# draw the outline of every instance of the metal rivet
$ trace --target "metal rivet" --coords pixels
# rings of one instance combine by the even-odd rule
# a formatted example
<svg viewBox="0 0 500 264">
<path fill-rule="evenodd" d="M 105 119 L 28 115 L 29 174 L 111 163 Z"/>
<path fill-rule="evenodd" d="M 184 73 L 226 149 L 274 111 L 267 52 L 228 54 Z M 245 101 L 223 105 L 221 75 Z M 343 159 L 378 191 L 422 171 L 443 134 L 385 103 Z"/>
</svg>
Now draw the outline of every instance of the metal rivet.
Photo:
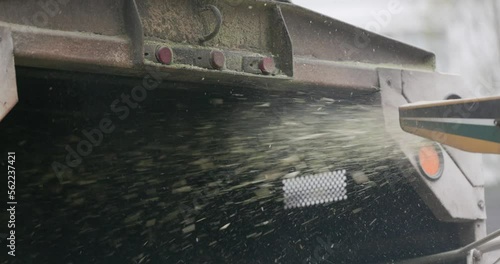
<svg viewBox="0 0 500 264">
<path fill-rule="evenodd" d="M 478 206 L 482 211 L 484 209 L 485 205 L 484 201 L 482 200 L 480 200 L 477 205 L 478 205 Z"/>
<path fill-rule="evenodd" d="M 159 62 L 163 64 L 169 65 L 172 63 L 173 59 L 173 51 L 168 47 L 164 46 L 160 46 L 159 48 L 158 46 L 156 53 L 156 57 L 158 61 Z"/>
<path fill-rule="evenodd" d="M 215 69 L 221 69 L 224 67 L 225 63 L 225 56 L 223 52 L 215 50 L 212 50 L 210 54 L 210 62 L 211 66 Z"/>
<path fill-rule="evenodd" d="M 267 75 L 273 73 L 275 70 L 275 66 L 274 59 L 270 57 L 266 57 L 261 60 L 259 64 L 259 69 L 260 69 L 262 73 Z"/>
</svg>

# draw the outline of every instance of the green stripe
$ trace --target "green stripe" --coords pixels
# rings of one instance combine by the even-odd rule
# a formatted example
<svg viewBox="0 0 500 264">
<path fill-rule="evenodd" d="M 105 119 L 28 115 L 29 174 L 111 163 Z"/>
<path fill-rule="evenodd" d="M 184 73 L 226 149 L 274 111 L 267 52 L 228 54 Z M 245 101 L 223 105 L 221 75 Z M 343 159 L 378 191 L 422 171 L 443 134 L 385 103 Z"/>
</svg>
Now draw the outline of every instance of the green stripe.
<svg viewBox="0 0 500 264">
<path fill-rule="evenodd" d="M 461 136 L 483 140 L 498 143 L 500 143 L 500 128 L 496 126 L 470 125 L 472 124 L 443 123 L 441 122 L 418 121 L 414 120 L 406 120 L 402 119 L 401 122 L 402 127 L 407 127 L 422 128 L 430 130 L 435 131 Z"/>
</svg>

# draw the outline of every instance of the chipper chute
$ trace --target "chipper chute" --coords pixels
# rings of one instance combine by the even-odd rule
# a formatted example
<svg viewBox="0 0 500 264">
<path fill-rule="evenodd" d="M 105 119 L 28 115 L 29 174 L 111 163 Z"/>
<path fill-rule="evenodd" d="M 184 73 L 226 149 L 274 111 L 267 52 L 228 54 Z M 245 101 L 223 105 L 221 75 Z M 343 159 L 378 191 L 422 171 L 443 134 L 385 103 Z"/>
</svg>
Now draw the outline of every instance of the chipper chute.
<svg viewBox="0 0 500 264">
<path fill-rule="evenodd" d="M 490 97 L 471 99 L 455 99 L 451 100 L 408 104 L 399 108 L 401 128 L 405 131 L 437 142 L 469 152 L 488 153 L 500 154 L 500 96 Z"/>
</svg>

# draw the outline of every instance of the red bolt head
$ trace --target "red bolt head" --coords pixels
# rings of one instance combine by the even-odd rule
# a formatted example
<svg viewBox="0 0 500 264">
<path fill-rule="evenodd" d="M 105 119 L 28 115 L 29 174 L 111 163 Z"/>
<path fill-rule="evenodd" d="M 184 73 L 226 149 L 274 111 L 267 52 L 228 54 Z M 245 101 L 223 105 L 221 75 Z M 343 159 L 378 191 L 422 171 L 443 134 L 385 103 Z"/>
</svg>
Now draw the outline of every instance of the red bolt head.
<svg viewBox="0 0 500 264">
<path fill-rule="evenodd" d="M 262 73 L 267 75 L 273 73 L 275 70 L 275 66 L 274 59 L 270 57 L 266 57 L 261 60 L 259 64 L 259 68 L 262 72 Z"/>
<path fill-rule="evenodd" d="M 173 52 L 169 47 L 161 46 L 163 47 L 159 47 L 156 52 L 156 57 L 159 62 L 163 64 L 169 65 L 172 63 L 173 59 Z"/>
<path fill-rule="evenodd" d="M 212 50 L 210 56 L 210 62 L 211 66 L 215 69 L 219 69 L 219 70 L 223 68 L 225 64 L 225 56 L 223 52 L 215 50 Z"/>
</svg>

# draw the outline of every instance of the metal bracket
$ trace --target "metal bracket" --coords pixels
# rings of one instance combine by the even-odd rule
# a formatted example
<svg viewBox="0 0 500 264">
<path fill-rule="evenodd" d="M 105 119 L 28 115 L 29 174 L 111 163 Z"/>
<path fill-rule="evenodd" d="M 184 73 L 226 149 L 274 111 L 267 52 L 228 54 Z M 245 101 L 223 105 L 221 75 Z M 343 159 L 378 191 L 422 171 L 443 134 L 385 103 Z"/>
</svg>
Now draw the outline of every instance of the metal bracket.
<svg viewBox="0 0 500 264">
<path fill-rule="evenodd" d="M 288 76 L 294 76 L 294 69 L 293 46 L 291 38 L 283 15 L 280 5 L 276 5 L 274 12 L 274 24 L 272 34 L 272 53 L 276 55 L 277 66 Z"/>
<path fill-rule="evenodd" d="M 13 42 L 10 30 L 5 28 L 0 28 L 0 121 L 6 116 L 18 101 L 18 96 L 17 89 L 15 68 L 13 48 Z"/>
<path fill-rule="evenodd" d="M 127 0 L 124 4 L 124 17 L 126 28 L 127 35 L 129 36 L 131 42 L 132 56 L 134 65 L 139 65 L 143 64 L 144 60 L 144 35 L 142 22 L 140 16 L 137 5 L 135 0 Z"/>
</svg>

